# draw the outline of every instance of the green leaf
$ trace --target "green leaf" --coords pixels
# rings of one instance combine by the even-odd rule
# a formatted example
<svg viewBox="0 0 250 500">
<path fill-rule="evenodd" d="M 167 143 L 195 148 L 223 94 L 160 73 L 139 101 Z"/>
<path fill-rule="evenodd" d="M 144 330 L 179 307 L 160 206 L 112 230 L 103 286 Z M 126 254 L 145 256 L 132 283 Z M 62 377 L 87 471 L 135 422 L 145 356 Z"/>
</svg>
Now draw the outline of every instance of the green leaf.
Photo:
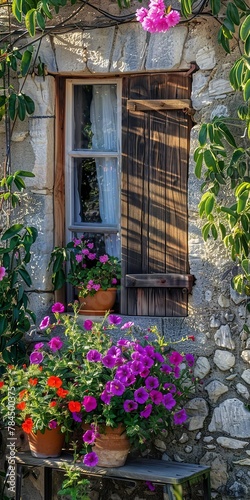
<svg viewBox="0 0 250 500">
<path fill-rule="evenodd" d="M 195 174 L 198 179 L 202 178 L 201 177 L 201 175 L 203 160 L 203 153 L 200 153 L 196 162 L 195 170 Z"/>
<path fill-rule="evenodd" d="M 17 234 L 23 229 L 24 225 L 19 223 L 13 225 L 4 232 L 2 236 L 1 240 L 4 241 L 12 237 Z"/>
<path fill-rule="evenodd" d="M 217 166 L 215 157 L 214 156 L 210 150 L 206 150 L 204 153 L 204 160 L 207 167 L 212 167 L 215 171 Z"/>
<path fill-rule="evenodd" d="M 19 176 L 24 177 L 35 177 L 35 173 L 34 175 L 32 172 L 21 170 L 19 170 L 15 173 Z"/>
<path fill-rule="evenodd" d="M 210 231 L 211 223 L 209 222 L 205 224 L 202 229 L 202 236 L 205 242 L 206 241 L 207 241 Z"/>
<path fill-rule="evenodd" d="M 34 37 L 35 33 L 36 23 L 36 18 L 37 12 L 35 8 L 33 8 L 28 11 L 25 17 L 25 24 L 31 37 Z"/>
<path fill-rule="evenodd" d="M 26 108 L 24 99 L 22 94 L 20 94 L 16 97 L 18 97 L 18 106 L 17 111 L 19 119 L 22 121 L 25 119 L 26 113 Z"/>
<path fill-rule="evenodd" d="M 226 125 L 222 122 L 221 121 L 218 125 L 219 130 L 222 132 L 224 137 L 227 142 L 235 148 L 237 148 L 237 146 L 235 140 L 233 136 Z"/>
<path fill-rule="evenodd" d="M 233 167 L 244 154 L 245 156 L 245 150 L 242 148 L 237 148 L 233 153 L 229 166 L 229 167 Z"/>
<path fill-rule="evenodd" d="M 219 13 L 221 6 L 221 1 L 219 0 L 211 0 L 211 5 L 212 13 L 215 17 Z"/>
<path fill-rule="evenodd" d="M 18 272 L 22 278 L 28 286 L 31 286 L 32 282 L 29 274 L 24 268 L 20 268 L 19 267 Z"/>
<path fill-rule="evenodd" d="M 205 211 L 207 217 L 212 211 L 214 207 L 215 199 L 213 195 L 209 195 L 207 199 L 205 205 Z"/>
<path fill-rule="evenodd" d="M 13 120 L 15 119 L 16 111 L 16 99 L 17 95 L 14 93 L 12 93 L 9 98 L 9 113 L 11 120 Z"/>
<path fill-rule="evenodd" d="M 63 270 L 60 270 L 58 273 L 57 272 L 53 278 L 54 289 L 57 290 L 61 288 L 62 288 L 63 285 L 65 285 L 66 279 L 65 274 Z"/>
<path fill-rule="evenodd" d="M 246 40 L 245 42 L 244 51 L 247 56 L 250 56 L 250 35 L 249 35 Z"/>
<path fill-rule="evenodd" d="M 12 12 L 13 14 L 20 23 L 21 23 L 22 19 L 22 0 L 13 0 L 12 5 Z"/>
<path fill-rule="evenodd" d="M 234 24 L 239 25 L 240 23 L 240 19 L 239 12 L 235 4 L 231 2 L 229 2 L 227 8 L 227 15 L 228 17 Z"/>
<path fill-rule="evenodd" d="M 224 225 L 224 223 L 223 225 L 220 221 L 219 224 L 219 229 L 222 241 L 225 238 L 226 234 L 226 229 Z"/>
<path fill-rule="evenodd" d="M 247 201 L 248 201 L 249 193 L 248 191 L 244 191 L 240 196 L 238 200 L 237 207 L 237 212 L 238 214 L 245 210 Z"/>
<path fill-rule="evenodd" d="M 23 334 L 24 333 L 20 332 L 18 333 L 12 337 L 10 338 L 12 339 L 8 340 L 8 343 L 7 341 L 6 347 L 8 347 L 14 344 L 16 344 L 22 339 L 23 335 Z"/>
<path fill-rule="evenodd" d="M 225 36 L 224 33 L 223 26 L 222 26 L 219 31 L 218 34 L 218 43 L 221 44 L 224 49 L 227 53 L 230 53 L 230 49 L 228 40 Z"/>
<path fill-rule="evenodd" d="M 21 62 L 21 72 L 22 76 L 25 76 L 28 72 L 30 66 L 32 55 L 32 51 L 27 49 L 23 54 Z"/>
<path fill-rule="evenodd" d="M 241 9 L 243 11 L 247 11 L 248 9 L 248 8 L 244 0 L 234 0 L 234 2 L 237 8 Z"/>
<path fill-rule="evenodd" d="M 243 96 L 245 101 L 248 101 L 250 98 L 250 78 L 244 86 L 243 91 Z"/>
<path fill-rule="evenodd" d="M 25 184 L 22 178 L 21 178 L 17 176 L 15 176 L 14 181 L 15 184 L 18 190 L 20 191 L 25 188 Z"/>
<path fill-rule="evenodd" d="M 218 232 L 216 227 L 215 224 L 212 224 L 211 227 L 211 232 L 214 239 L 215 240 L 217 240 L 218 236 Z"/>
<path fill-rule="evenodd" d="M 33 114 L 35 110 L 35 105 L 33 100 L 28 96 L 24 94 L 22 94 L 25 102 L 26 110 L 29 115 Z"/>
<path fill-rule="evenodd" d="M 223 32 L 227 39 L 228 38 L 232 38 L 231 33 L 234 33 L 235 31 L 234 25 L 232 21 L 227 17 L 224 19 L 223 26 Z"/>
<path fill-rule="evenodd" d="M 45 20 L 43 14 L 39 11 L 37 11 L 37 23 L 40 28 L 44 31 L 45 29 Z"/>
<path fill-rule="evenodd" d="M 207 138 L 207 124 L 203 123 L 201 127 L 199 133 L 198 139 L 201 146 L 204 146 L 206 144 Z"/>
<path fill-rule="evenodd" d="M 48 4 L 46 0 L 42 0 L 42 5 L 41 7 L 44 12 L 47 18 L 48 17 L 50 19 L 54 18 L 53 17 L 49 9 L 49 8 Z"/>
<path fill-rule="evenodd" d="M 248 259 L 243 259 L 241 263 L 241 266 L 246 274 L 246 275 L 250 275 L 250 260 Z"/>
<path fill-rule="evenodd" d="M 245 19 L 242 24 L 240 28 L 240 37 L 244 42 L 248 38 L 250 31 L 250 13 Z"/>
</svg>

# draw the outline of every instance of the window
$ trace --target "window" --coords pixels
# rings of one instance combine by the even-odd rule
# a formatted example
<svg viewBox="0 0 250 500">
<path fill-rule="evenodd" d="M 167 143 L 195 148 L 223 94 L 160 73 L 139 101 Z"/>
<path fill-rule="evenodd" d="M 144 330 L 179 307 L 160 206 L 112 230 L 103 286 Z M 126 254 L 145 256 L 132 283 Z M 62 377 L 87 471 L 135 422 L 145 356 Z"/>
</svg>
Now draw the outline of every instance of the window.
<svg viewBox="0 0 250 500">
<path fill-rule="evenodd" d="M 191 78 L 183 72 L 133 75 L 122 75 L 117 79 L 57 79 L 57 149 L 55 195 L 55 243 L 61 245 L 83 232 L 95 237 L 97 242 L 110 254 L 121 256 L 122 266 L 122 279 L 120 309 L 120 314 L 154 316 L 187 316 L 188 294 L 191 290 L 193 278 L 189 273 L 187 235 L 187 191 L 190 118 L 182 109 L 190 106 Z M 65 204 L 66 236 L 63 236 L 63 216 L 64 196 Z M 63 110 L 66 102 L 66 116 Z"/>
</svg>

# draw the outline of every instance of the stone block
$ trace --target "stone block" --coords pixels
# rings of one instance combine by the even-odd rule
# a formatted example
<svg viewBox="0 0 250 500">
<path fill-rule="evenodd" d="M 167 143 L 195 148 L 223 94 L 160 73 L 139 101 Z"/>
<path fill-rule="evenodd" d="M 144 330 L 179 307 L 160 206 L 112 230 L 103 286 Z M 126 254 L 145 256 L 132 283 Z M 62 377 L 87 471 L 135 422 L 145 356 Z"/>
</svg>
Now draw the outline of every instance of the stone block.
<svg viewBox="0 0 250 500">
<path fill-rule="evenodd" d="M 165 70 L 174 68 L 175 69 L 179 68 L 182 59 L 182 55 L 183 47 L 187 34 L 187 28 L 183 26 L 177 26 L 172 30 L 167 31 L 169 32 L 163 33 L 154 33 L 150 38 L 148 49 L 148 53 L 146 61 L 146 70 L 160 69 L 164 69 Z"/>
<path fill-rule="evenodd" d="M 69 34 L 61 34 L 54 37 L 54 46 L 56 58 L 56 63 L 57 71 L 66 72 L 82 72 L 86 70 L 86 50 L 85 35 L 80 31 L 76 31 Z M 91 32 L 87 32 L 88 34 L 93 33 Z"/>
<path fill-rule="evenodd" d="M 116 71 L 124 72 L 125 71 L 138 71 L 144 69 L 146 53 L 147 43 L 146 45 L 147 34 L 138 23 L 137 24 L 123 25 L 119 26 L 116 34 L 114 48 L 112 56 L 111 68 L 111 72 Z"/>
<path fill-rule="evenodd" d="M 92 73 L 97 73 L 108 72 L 110 68 L 110 63 L 112 59 L 112 52 L 114 40 L 115 30 L 114 26 L 109 28 L 102 29 L 98 29 L 91 31 L 85 31 L 83 34 L 83 38 L 82 42 L 85 49 L 86 66 L 88 70 Z"/>
</svg>

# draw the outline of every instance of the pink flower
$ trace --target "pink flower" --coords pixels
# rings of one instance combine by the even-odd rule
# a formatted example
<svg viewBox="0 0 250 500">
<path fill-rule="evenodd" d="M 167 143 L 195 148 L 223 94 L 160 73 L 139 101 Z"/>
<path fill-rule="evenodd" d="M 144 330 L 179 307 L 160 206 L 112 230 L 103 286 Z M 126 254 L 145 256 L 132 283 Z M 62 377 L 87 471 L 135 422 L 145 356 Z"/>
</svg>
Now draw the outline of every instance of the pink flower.
<svg viewBox="0 0 250 500">
<path fill-rule="evenodd" d="M 83 258 L 84 258 L 82 254 L 77 254 L 75 257 L 75 258 L 78 263 L 82 262 Z"/>
<path fill-rule="evenodd" d="M 1 266 L 3 267 L 0 267 L 0 281 L 2 281 L 6 273 L 6 271 L 5 267 Z"/>
<path fill-rule="evenodd" d="M 48 425 L 50 429 L 55 429 L 57 427 L 57 423 L 56 420 L 51 420 L 53 421 L 50 421 Z"/>
<path fill-rule="evenodd" d="M 74 247 L 76 247 L 76 246 L 81 244 L 81 240 L 76 238 L 73 239 Z"/>
<path fill-rule="evenodd" d="M 85 455 L 83 461 L 84 465 L 86 465 L 90 467 L 95 467 L 98 463 L 98 457 L 96 453 L 94 452 L 90 452 Z"/>
<path fill-rule="evenodd" d="M 181 409 L 183 410 L 179 410 L 173 417 L 175 426 L 176 425 L 180 425 L 186 421 L 188 417 L 187 413 L 186 413 L 185 409 Z"/>
<path fill-rule="evenodd" d="M 54 352 L 55 352 L 60 349 L 63 345 L 63 343 L 59 337 L 57 336 L 58 337 L 54 337 L 48 342 L 48 346 L 49 344 L 51 350 Z"/>
<path fill-rule="evenodd" d="M 142 23 L 143 19 L 147 16 L 148 12 L 149 11 L 145 8 L 143 7 L 141 8 L 136 10 L 136 17 L 137 21 Z"/>
<path fill-rule="evenodd" d="M 101 287 L 101 285 L 99 284 L 95 284 L 91 287 L 96 291 L 98 291 Z"/>
<path fill-rule="evenodd" d="M 183 361 L 183 357 L 180 353 L 176 352 L 174 352 L 170 355 L 169 360 L 169 362 L 174 365 L 178 365 Z"/>
<path fill-rule="evenodd" d="M 44 317 L 39 326 L 39 329 L 42 330 L 48 328 L 48 327 L 50 323 L 50 318 L 51 317 L 48 316 Z"/>
<path fill-rule="evenodd" d="M 88 249 L 83 249 L 82 252 L 82 254 L 86 256 L 90 254 L 88 253 L 90 253 Z"/>
<path fill-rule="evenodd" d="M 93 249 L 94 247 L 94 243 L 90 242 L 88 244 L 87 242 L 87 246 L 89 249 Z"/>
<path fill-rule="evenodd" d="M 185 358 L 189 367 L 192 367 L 194 365 L 195 359 L 193 355 L 188 353 L 188 354 L 185 355 Z"/>
<path fill-rule="evenodd" d="M 88 258 L 91 260 L 95 260 L 96 258 L 96 253 L 90 253 L 89 251 Z"/>
<path fill-rule="evenodd" d="M 116 278 L 112 278 L 111 283 L 112 285 L 116 285 L 118 281 L 117 280 Z"/>
<path fill-rule="evenodd" d="M 131 328 L 134 324 L 134 322 L 128 321 L 130 322 L 126 322 L 122 327 L 121 325 L 121 330 L 128 329 L 126 328 Z"/>
<path fill-rule="evenodd" d="M 86 330 L 90 331 L 92 329 L 93 325 L 93 321 L 91 320 L 85 320 L 83 324 L 83 325 L 85 329 Z"/>
<path fill-rule="evenodd" d="M 117 325 L 119 325 L 122 321 L 121 317 L 114 315 L 109 315 L 108 319 L 110 324 Z"/>
<path fill-rule="evenodd" d="M 43 357 L 44 357 L 42 353 L 41 352 L 33 351 L 30 355 L 30 364 L 39 364 L 43 361 Z"/>
<path fill-rule="evenodd" d="M 42 349 L 42 348 L 44 345 L 44 343 L 42 342 L 35 344 L 34 348 L 37 350 Z"/>
<path fill-rule="evenodd" d="M 95 397 L 91 396 L 85 396 L 83 399 L 82 404 L 86 412 L 90 412 L 96 408 L 97 406 L 97 402 Z"/>
<path fill-rule="evenodd" d="M 159 405 L 162 402 L 163 396 L 161 392 L 156 390 L 152 390 L 150 393 L 150 397 L 152 401 L 155 405 Z"/>
<path fill-rule="evenodd" d="M 167 18 L 169 28 L 174 26 L 179 23 L 180 19 L 180 13 L 178 11 L 172 10 L 171 10 L 169 14 L 166 16 Z"/>
<path fill-rule="evenodd" d="M 108 262 L 109 258 L 108 255 L 105 254 L 99 257 L 99 261 L 102 263 L 104 263 Z"/>
<path fill-rule="evenodd" d="M 63 313 L 65 309 L 64 305 L 62 303 L 58 302 L 56 302 L 52 307 L 52 312 L 55 313 Z"/>
</svg>

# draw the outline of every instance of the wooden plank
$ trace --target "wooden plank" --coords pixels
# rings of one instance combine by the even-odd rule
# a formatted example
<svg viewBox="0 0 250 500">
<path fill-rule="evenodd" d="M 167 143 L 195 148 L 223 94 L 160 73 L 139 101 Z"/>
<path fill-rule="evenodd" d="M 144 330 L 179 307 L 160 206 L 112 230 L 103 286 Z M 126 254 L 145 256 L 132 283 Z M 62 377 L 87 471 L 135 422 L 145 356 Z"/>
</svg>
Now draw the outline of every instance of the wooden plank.
<svg viewBox="0 0 250 500">
<path fill-rule="evenodd" d="M 153 111 L 174 110 L 178 109 L 180 110 L 187 109 L 191 109 L 191 99 L 153 99 L 143 100 L 145 99 L 137 100 L 129 99 L 127 102 L 127 109 L 130 111 Z"/>
<path fill-rule="evenodd" d="M 194 278 L 193 275 L 187 274 L 167 274 L 156 273 L 152 274 L 132 274 L 126 275 L 125 280 L 125 287 L 137 287 L 144 288 L 142 287 L 172 288 L 181 288 L 191 292 Z"/>
</svg>

